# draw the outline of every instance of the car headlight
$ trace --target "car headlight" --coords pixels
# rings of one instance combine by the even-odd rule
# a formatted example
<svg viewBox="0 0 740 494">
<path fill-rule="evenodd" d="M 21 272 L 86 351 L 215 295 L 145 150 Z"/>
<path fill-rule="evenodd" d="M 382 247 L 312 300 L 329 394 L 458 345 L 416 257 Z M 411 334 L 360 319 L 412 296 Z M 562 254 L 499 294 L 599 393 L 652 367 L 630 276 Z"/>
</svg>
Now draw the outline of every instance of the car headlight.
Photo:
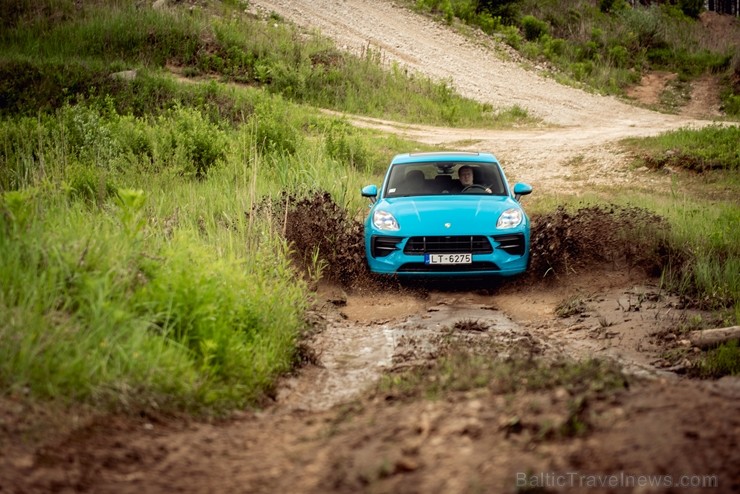
<svg viewBox="0 0 740 494">
<path fill-rule="evenodd" d="M 393 230 L 391 231 L 399 230 L 399 226 L 398 223 L 392 214 L 386 211 L 380 210 L 376 210 L 373 214 L 373 224 L 377 229 L 382 230 Z"/>
<path fill-rule="evenodd" d="M 504 211 L 499 218 L 497 222 L 496 229 L 507 229 L 516 227 L 522 223 L 523 217 L 521 210 L 515 208 L 511 208 Z"/>
</svg>

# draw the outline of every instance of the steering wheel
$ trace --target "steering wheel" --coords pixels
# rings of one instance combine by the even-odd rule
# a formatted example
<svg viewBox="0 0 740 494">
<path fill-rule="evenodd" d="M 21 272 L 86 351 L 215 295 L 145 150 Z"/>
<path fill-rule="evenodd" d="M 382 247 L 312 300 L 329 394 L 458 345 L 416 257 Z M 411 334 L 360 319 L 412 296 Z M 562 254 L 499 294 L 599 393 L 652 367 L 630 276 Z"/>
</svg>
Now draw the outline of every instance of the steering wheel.
<svg viewBox="0 0 740 494">
<path fill-rule="evenodd" d="M 490 186 L 478 184 L 474 184 L 467 186 L 462 189 L 462 193 L 466 193 L 466 192 L 474 190 L 479 189 L 486 192 L 491 193 Z"/>
</svg>

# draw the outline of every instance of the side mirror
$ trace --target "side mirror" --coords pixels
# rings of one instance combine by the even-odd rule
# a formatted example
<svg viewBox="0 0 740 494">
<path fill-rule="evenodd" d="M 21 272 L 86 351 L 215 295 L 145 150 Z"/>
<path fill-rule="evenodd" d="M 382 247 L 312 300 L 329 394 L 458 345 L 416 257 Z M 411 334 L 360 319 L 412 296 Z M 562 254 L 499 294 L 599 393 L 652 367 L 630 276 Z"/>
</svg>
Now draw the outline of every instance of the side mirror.
<svg viewBox="0 0 740 494">
<path fill-rule="evenodd" d="M 523 183 L 515 183 L 513 190 L 516 200 L 519 201 L 522 196 L 527 195 L 531 193 L 533 189 L 530 185 Z"/>
<path fill-rule="evenodd" d="M 366 197 L 370 199 L 371 203 L 372 203 L 376 202 L 378 193 L 376 185 L 367 185 L 361 189 L 361 193 L 363 197 Z"/>
</svg>

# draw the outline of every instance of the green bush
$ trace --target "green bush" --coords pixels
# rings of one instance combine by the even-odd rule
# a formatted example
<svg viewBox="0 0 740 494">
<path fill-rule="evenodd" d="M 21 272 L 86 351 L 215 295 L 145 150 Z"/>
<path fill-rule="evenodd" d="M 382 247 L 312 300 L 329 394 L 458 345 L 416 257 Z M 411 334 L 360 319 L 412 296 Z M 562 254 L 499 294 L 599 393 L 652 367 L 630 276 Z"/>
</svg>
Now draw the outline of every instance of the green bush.
<svg viewBox="0 0 740 494">
<path fill-rule="evenodd" d="M 507 44 L 516 49 L 517 49 L 521 46 L 523 39 L 519 29 L 515 26 L 504 26 L 502 33 L 504 38 Z"/>
<path fill-rule="evenodd" d="M 180 172 L 185 175 L 203 179 L 210 169 L 222 162 L 225 157 L 227 141 L 225 133 L 214 124 L 209 121 L 197 110 L 186 108 L 177 108 L 173 115 L 174 124 L 173 137 L 175 148 L 175 156 L 179 163 Z"/>
<path fill-rule="evenodd" d="M 631 46 L 626 46 L 631 50 L 638 51 L 638 50 L 661 46 L 665 43 L 660 31 L 660 9 L 653 6 L 648 8 L 643 8 L 625 9 L 618 14 L 620 19 L 634 44 Z"/>
<path fill-rule="evenodd" d="M 729 115 L 734 116 L 740 116 L 740 95 L 730 94 L 723 98 L 722 103 L 722 110 Z"/>
<path fill-rule="evenodd" d="M 611 63 L 616 67 L 627 67 L 629 63 L 630 54 L 626 47 L 619 45 L 611 47 L 608 51 L 608 56 Z"/>
<path fill-rule="evenodd" d="M 64 183 L 64 187 L 67 191 L 69 197 L 73 199 L 79 199 L 90 204 L 102 205 L 106 200 L 115 194 L 117 188 L 112 182 L 108 173 L 101 169 L 96 167 L 76 165 L 68 167 L 66 171 L 66 180 Z"/>
<path fill-rule="evenodd" d="M 574 78 L 579 81 L 583 81 L 587 79 L 593 71 L 594 67 L 593 62 L 588 61 L 581 62 L 575 63 L 571 65 L 571 70 Z"/>
<path fill-rule="evenodd" d="M 524 34 L 525 39 L 529 41 L 535 41 L 545 34 L 549 33 L 549 27 L 547 23 L 531 15 L 526 15 L 521 20 L 521 24 Z"/>
<path fill-rule="evenodd" d="M 540 40 L 543 46 L 543 52 L 548 59 L 553 60 L 564 55 L 567 49 L 567 44 L 565 40 L 558 38 L 552 38 L 548 35 L 544 35 Z"/>
</svg>

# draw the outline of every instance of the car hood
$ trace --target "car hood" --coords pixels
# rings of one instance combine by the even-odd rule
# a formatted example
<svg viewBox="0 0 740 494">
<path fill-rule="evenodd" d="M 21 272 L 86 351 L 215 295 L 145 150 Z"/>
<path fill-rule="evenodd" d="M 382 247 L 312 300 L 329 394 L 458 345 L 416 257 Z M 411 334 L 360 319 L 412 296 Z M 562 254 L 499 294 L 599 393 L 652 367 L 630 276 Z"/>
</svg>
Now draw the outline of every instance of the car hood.
<svg viewBox="0 0 740 494">
<path fill-rule="evenodd" d="M 502 212 L 510 208 L 522 209 L 518 203 L 508 196 L 468 195 L 458 196 L 438 196 L 404 197 L 385 199 L 380 200 L 375 208 L 390 212 L 396 219 L 400 228 L 399 233 L 403 235 L 478 235 L 495 233 L 497 221 Z M 517 231 L 517 228 L 506 231 Z"/>
</svg>

